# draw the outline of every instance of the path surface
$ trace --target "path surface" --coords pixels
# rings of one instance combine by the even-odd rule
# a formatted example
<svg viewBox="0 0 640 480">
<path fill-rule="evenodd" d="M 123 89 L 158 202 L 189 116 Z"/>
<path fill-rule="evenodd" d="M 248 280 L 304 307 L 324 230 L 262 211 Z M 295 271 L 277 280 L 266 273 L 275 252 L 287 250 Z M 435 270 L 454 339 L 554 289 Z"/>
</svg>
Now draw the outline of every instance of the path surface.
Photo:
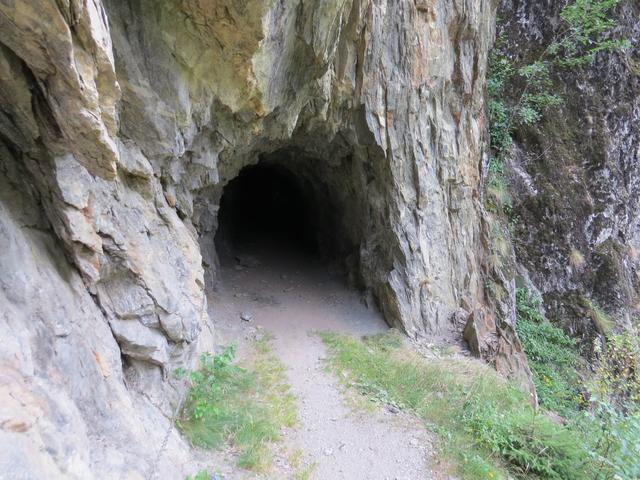
<svg viewBox="0 0 640 480">
<path fill-rule="evenodd" d="M 309 478 L 321 480 L 380 480 L 384 479 L 413 480 L 434 478 L 428 468 L 431 440 L 427 432 L 409 417 L 379 407 L 366 411 L 349 406 L 347 395 L 334 375 L 327 371 L 323 361 L 326 351 L 322 342 L 313 332 L 320 330 L 330 330 L 358 335 L 362 335 L 385 331 L 387 327 L 377 310 L 365 307 L 358 292 L 348 289 L 341 277 L 330 276 L 326 269 L 303 258 L 276 258 L 271 254 L 246 259 L 241 263 L 252 264 L 255 258 L 261 262 L 256 266 L 231 265 L 223 269 L 221 282 L 216 291 L 210 293 L 211 317 L 215 319 L 217 340 L 221 343 L 238 342 L 240 356 L 252 337 L 263 330 L 272 334 L 274 352 L 288 368 L 287 374 L 293 392 L 298 399 L 299 423 L 297 427 L 284 432 L 282 451 L 301 451 L 304 465 L 315 465 Z M 296 478 L 289 458 L 281 452 L 275 460 L 275 470 L 267 478 Z M 230 464 L 219 468 L 225 479 L 252 478 L 251 474 L 235 470 Z M 240 319 L 242 312 L 254 316 L 250 322 Z M 220 458 L 216 461 L 231 463 L 229 458 Z"/>
</svg>

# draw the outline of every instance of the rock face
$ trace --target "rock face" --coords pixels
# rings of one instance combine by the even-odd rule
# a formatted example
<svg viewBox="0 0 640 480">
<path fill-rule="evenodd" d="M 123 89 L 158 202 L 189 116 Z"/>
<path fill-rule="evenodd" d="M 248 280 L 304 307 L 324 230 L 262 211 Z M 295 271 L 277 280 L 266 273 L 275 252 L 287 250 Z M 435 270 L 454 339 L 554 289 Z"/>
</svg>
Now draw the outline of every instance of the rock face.
<svg viewBox="0 0 640 480">
<path fill-rule="evenodd" d="M 2 445 L 11 445 L 0 466 L 14 478 L 68 478 L 109 477 L 144 478 L 156 467 L 154 462 L 178 394 L 163 377 L 179 365 L 191 366 L 198 350 L 212 349 L 204 289 L 215 278 L 217 261 L 214 239 L 222 190 L 245 166 L 262 161 L 274 163 L 306 182 L 316 201 L 341 214 L 318 218 L 318 236 L 332 237 L 332 252 L 344 260 L 357 284 L 371 291 L 389 323 L 417 338 L 435 334 L 461 336 L 465 327 L 475 349 L 507 373 L 528 380 L 527 364 L 513 329 L 513 303 L 507 299 L 499 308 L 485 298 L 485 276 L 501 276 L 485 267 L 487 223 L 482 210 L 482 167 L 486 160 L 486 122 L 484 98 L 487 53 L 493 37 L 494 8 L 490 0 L 278 2 L 108 0 L 14 1 L 0 3 L 0 201 L 1 333 L 7 340 L 0 357 L 4 394 L 13 400 L 0 403 Z M 160 461 L 168 479 L 192 470 L 185 444 L 173 433 Z M 512 280 L 499 279 L 512 294 Z"/>
<path fill-rule="evenodd" d="M 592 66 L 565 70 L 553 81 L 565 100 L 562 106 L 546 115 L 539 127 L 516 131 L 516 155 L 510 170 L 510 188 L 514 201 L 514 214 L 518 220 L 515 232 L 515 245 L 520 272 L 542 294 L 548 317 L 563 324 L 565 328 L 587 343 L 608 328 L 606 316 L 621 329 L 639 315 L 640 267 L 638 252 L 640 245 L 640 63 L 640 5 L 634 1 L 622 2 L 615 11 L 617 26 L 611 34 L 616 38 L 627 38 L 632 47 L 624 53 L 601 53 Z M 506 37 L 508 50 L 514 57 L 529 58 L 547 44 L 561 25 L 557 20 L 561 2 L 553 6 L 538 0 L 506 0 L 501 3 L 499 29 Z"/>
</svg>

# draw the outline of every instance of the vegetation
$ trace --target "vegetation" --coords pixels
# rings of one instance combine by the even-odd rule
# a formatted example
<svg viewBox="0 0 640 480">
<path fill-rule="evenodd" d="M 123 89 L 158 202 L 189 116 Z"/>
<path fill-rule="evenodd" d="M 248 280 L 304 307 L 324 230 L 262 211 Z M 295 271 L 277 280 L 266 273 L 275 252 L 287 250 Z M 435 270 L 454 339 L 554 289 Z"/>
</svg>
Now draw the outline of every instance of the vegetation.
<svg viewBox="0 0 640 480">
<path fill-rule="evenodd" d="M 194 476 L 190 475 L 186 477 L 186 480 L 210 480 L 212 479 L 212 475 L 206 470 L 201 470 Z"/>
<path fill-rule="evenodd" d="M 531 366 L 541 406 L 560 413 L 565 417 L 571 430 L 579 433 L 584 451 L 591 463 L 590 477 L 598 480 L 613 479 L 640 479 L 640 345 L 636 329 L 620 334 L 609 334 L 600 352 L 594 375 L 586 385 L 581 385 L 578 371 L 583 364 L 574 341 L 561 330 L 551 325 L 540 312 L 540 301 L 523 289 L 517 289 L 518 332 Z"/>
<path fill-rule="evenodd" d="M 503 380 L 492 370 L 476 362 L 464 360 L 426 361 L 406 347 L 393 340 L 394 333 L 359 339 L 333 333 L 323 333 L 322 337 L 330 352 L 330 364 L 349 385 L 376 402 L 390 404 L 414 414 L 426 422 L 427 427 L 437 433 L 457 466 L 457 474 L 468 479 L 495 479 L 512 477 L 568 480 L 592 478 L 597 466 L 595 458 L 590 455 L 582 431 L 556 423 L 530 406 L 523 392 Z"/>
<path fill-rule="evenodd" d="M 297 420 L 294 397 L 290 392 L 284 376 L 284 366 L 271 352 L 268 337 L 256 342 L 255 352 L 244 369 L 234 362 L 236 348 L 229 346 L 218 355 L 202 354 L 200 370 L 189 373 L 191 386 L 178 421 L 178 426 L 194 445 L 205 448 L 217 448 L 225 444 L 230 444 L 239 450 L 238 466 L 259 471 L 268 471 L 271 459 L 269 444 L 279 439 L 281 428 L 294 425 Z"/>
<path fill-rule="evenodd" d="M 561 329 L 554 326 L 545 319 L 540 310 L 541 299 L 533 297 L 527 290 L 520 288 L 516 292 L 517 322 L 517 332 L 527 356 L 532 373 L 540 404 L 544 407 L 562 414 L 567 415 L 576 411 L 580 407 L 582 398 L 580 389 L 581 381 L 578 371 L 583 364 L 575 341 L 571 338 Z"/>
<path fill-rule="evenodd" d="M 610 334 L 599 354 L 600 359 L 597 365 L 592 389 L 598 397 L 606 399 L 620 411 L 638 413 L 640 409 L 640 332 L 636 325 L 631 329 L 619 334 Z"/>
<path fill-rule="evenodd" d="M 492 153 L 489 168 L 489 179 L 490 207 L 510 207 L 504 179 L 504 163 L 513 142 L 513 132 L 517 127 L 534 125 L 540 121 L 545 111 L 550 107 L 562 104 L 564 99 L 554 89 L 553 75 L 567 69 L 575 69 L 592 63 L 598 53 L 617 51 L 627 48 L 630 43 L 626 40 L 616 40 L 609 38 L 608 34 L 617 25 L 611 14 L 621 0 L 575 0 L 560 11 L 561 24 L 556 35 L 534 60 L 529 59 L 518 62 L 509 58 L 505 48 L 506 38 L 500 35 L 490 56 L 488 84 L 488 102 L 490 122 L 490 138 Z"/>
</svg>

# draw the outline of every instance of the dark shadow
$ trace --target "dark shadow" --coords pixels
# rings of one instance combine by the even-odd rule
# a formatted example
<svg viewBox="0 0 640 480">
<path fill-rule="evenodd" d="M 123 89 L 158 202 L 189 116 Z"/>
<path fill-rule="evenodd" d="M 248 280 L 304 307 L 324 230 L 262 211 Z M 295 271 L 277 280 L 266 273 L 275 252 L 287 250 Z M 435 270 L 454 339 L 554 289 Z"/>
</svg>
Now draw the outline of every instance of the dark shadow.
<svg viewBox="0 0 640 480">
<path fill-rule="evenodd" d="M 317 211 L 311 187 L 305 180 L 295 175 L 285 167 L 263 162 L 256 165 L 245 167 L 224 189 L 218 214 L 218 230 L 216 234 L 216 248 L 223 262 L 226 257 L 240 253 L 258 253 L 271 252 L 299 254 L 317 254 Z"/>
</svg>

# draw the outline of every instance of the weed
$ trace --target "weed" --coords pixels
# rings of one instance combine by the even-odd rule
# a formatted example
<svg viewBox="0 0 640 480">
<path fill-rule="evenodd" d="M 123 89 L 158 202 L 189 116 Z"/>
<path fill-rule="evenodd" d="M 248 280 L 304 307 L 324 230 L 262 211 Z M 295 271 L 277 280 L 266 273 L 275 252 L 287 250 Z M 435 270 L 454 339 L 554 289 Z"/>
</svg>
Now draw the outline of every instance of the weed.
<svg viewBox="0 0 640 480">
<path fill-rule="evenodd" d="M 541 405 L 564 415 L 570 415 L 579 409 L 581 401 L 579 369 L 583 364 L 575 341 L 566 334 L 559 328 L 554 326 L 545 319 L 540 310 L 540 299 L 533 297 L 526 289 L 518 288 L 516 293 L 517 321 L 516 329 L 528 359 L 539 400 Z"/>
<path fill-rule="evenodd" d="M 267 338 L 256 343 L 255 353 L 244 368 L 234 363 L 235 347 L 229 346 L 218 355 L 202 354 L 200 370 L 190 373 L 191 387 L 178 420 L 178 426 L 194 445 L 205 448 L 217 448 L 226 443 L 231 444 L 239 450 L 238 466 L 259 471 L 267 471 L 271 462 L 270 443 L 280 439 L 280 428 L 296 424 L 295 397 L 291 394 L 285 380 L 284 367 L 271 352 Z"/>
<path fill-rule="evenodd" d="M 389 348 L 389 342 L 382 336 L 362 340 L 334 333 L 325 332 L 320 335 L 330 351 L 330 364 L 338 372 L 348 371 L 347 384 L 380 402 L 391 403 L 421 418 L 431 430 L 438 434 L 458 466 L 458 474 L 469 479 L 498 479 L 512 476 L 551 479 L 583 479 L 589 471 L 591 460 L 575 432 L 548 419 L 530 407 L 523 392 L 500 378 L 493 370 L 474 361 L 465 360 L 427 361 L 406 347 Z"/>
<path fill-rule="evenodd" d="M 616 407 L 621 412 L 640 413 L 640 329 L 635 326 L 624 332 L 609 334 L 603 347 L 596 352 L 598 355 L 592 389 L 596 396 L 605 400 Z"/>
<path fill-rule="evenodd" d="M 201 470 L 194 476 L 188 475 L 185 480 L 210 480 L 214 478 L 222 480 L 222 477 L 218 476 L 213 477 L 207 470 Z"/>
<path fill-rule="evenodd" d="M 594 301 L 586 297 L 581 297 L 581 305 L 585 308 L 587 316 L 591 319 L 597 332 L 601 335 L 606 335 L 610 333 L 614 327 L 615 323 L 603 309 Z"/>
</svg>

